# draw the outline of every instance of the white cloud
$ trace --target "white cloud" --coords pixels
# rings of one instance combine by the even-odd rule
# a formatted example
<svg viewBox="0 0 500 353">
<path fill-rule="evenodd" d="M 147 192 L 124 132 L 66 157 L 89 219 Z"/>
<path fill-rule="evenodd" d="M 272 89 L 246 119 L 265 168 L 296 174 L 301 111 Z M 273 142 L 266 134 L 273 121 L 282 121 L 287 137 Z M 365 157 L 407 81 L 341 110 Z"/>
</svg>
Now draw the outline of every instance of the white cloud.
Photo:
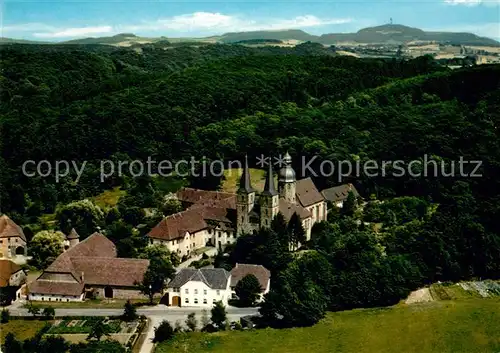
<svg viewBox="0 0 500 353">
<path fill-rule="evenodd" d="M 353 21 L 350 18 L 322 19 L 312 15 L 298 16 L 290 19 L 280 18 L 271 18 L 256 20 L 246 18 L 239 16 L 220 14 L 222 13 L 196 12 L 191 14 L 187 14 L 161 19 L 151 22 L 144 22 L 138 25 L 124 26 L 119 29 L 127 32 L 142 31 L 171 31 L 185 33 L 194 32 L 206 34 L 220 34 L 224 32 L 264 30 L 294 29 L 348 23 Z"/>
<path fill-rule="evenodd" d="M 108 34 L 113 32 L 113 27 L 109 26 L 97 26 L 95 27 L 88 27 L 72 28 L 56 29 L 51 31 L 45 32 L 37 32 L 33 33 L 33 36 L 39 38 L 54 38 L 77 37 L 82 37 L 94 35 L 99 34 Z"/>
<path fill-rule="evenodd" d="M 41 38 L 56 38 L 83 37 L 95 35 L 112 34 L 123 32 L 164 32 L 161 34 L 190 33 L 201 35 L 208 35 L 221 34 L 225 32 L 265 30 L 295 29 L 348 23 L 353 21 L 349 18 L 321 18 L 311 15 L 307 15 L 290 18 L 271 18 L 253 19 L 241 16 L 207 12 L 196 12 L 150 21 L 143 21 L 136 24 L 116 25 L 106 25 L 70 28 L 56 27 L 38 23 L 33 23 L 5 26 L 1 30 L 5 33 L 26 33 L 31 32 L 34 37 Z"/>
<path fill-rule="evenodd" d="M 453 5 L 476 6 L 482 4 L 480 5 L 493 6 L 497 6 L 500 4 L 500 0 L 444 0 L 445 3 L 452 5 Z"/>
</svg>

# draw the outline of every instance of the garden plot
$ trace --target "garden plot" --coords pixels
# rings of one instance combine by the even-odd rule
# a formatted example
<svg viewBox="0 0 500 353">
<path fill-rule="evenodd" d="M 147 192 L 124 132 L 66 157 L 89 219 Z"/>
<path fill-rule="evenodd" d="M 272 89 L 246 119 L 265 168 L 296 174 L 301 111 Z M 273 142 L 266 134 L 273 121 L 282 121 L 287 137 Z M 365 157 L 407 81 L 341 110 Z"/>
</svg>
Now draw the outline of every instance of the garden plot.
<svg viewBox="0 0 500 353">
<path fill-rule="evenodd" d="M 61 335 L 66 340 L 72 343 L 85 342 L 92 327 L 99 318 L 91 317 L 87 319 L 80 319 L 76 320 L 70 319 L 60 320 L 56 320 L 46 335 Z M 109 327 L 109 338 L 117 341 L 123 345 L 126 345 L 129 340 L 138 328 L 139 322 L 135 321 L 131 322 L 124 322 L 114 319 L 107 319 L 102 322 Z"/>
<path fill-rule="evenodd" d="M 99 318 L 90 318 L 83 320 L 57 320 L 46 334 L 86 334 L 90 333 L 92 327 Z M 108 326 L 110 333 L 119 333 L 121 330 L 121 320 L 107 320 L 103 322 Z"/>
</svg>

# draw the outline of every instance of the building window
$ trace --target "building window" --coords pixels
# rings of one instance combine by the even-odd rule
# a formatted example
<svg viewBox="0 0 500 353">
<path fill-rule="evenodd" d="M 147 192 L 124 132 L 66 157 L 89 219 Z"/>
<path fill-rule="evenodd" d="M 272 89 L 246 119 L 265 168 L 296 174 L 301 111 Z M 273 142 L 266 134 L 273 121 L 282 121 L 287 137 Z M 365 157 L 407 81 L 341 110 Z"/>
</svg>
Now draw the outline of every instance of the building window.
<svg viewBox="0 0 500 353">
<path fill-rule="evenodd" d="M 194 294 L 198 294 L 198 289 L 195 289 L 194 292 Z"/>
<path fill-rule="evenodd" d="M 213 303 L 215 304 L 216 303 L 216 299 L 213 299 Z"/>
<path fill-rule="evenodd" d="M 220 294 L 220 290 L 217 290 L 216 293 L 217 296 L 221 295 Z"/>
<path fill-rule="evenodd" d="M 189 298 L 185 298 L 185 303 L 189 303 Z"/>
<path fill-rule="evenodd" d="M 205 297 L 203 300 L 203 304 L 207 304 L 207 300 Z"/>
<path fill-rule="evenodd" d="M 206 295 L 207 295 L 207 290 L 205 289 L 203 294 Z"/>
<path fill-rule="evenodd" d="M 194 300 L 195 305 L 196 304 L 198 304 L 198 300 L 196 297 Z"/>
<path fill-rule="evenodd" d="M 185 290 L 185 294 L 189 294 L 189 291 L 187 287 Z"/>
</svg>

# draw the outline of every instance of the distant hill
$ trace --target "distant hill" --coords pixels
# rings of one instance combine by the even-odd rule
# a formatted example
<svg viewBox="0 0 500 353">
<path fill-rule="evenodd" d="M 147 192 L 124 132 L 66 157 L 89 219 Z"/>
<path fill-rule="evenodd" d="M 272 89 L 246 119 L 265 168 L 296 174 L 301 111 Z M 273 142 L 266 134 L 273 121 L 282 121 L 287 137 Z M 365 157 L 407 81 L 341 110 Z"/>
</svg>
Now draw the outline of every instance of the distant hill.
<svg viewBox="0 0 500 353">
<path fill-rule="evenodd" d="M 355 33 L 331 33 L 318 36 L 309 34 L 305 31 L 294 29 L 287 30 L 267 31 L 233 32 L 221 35 L 202 38 L 178 38 L 160 37 L 150 38 L 137 36 L 131 33 L 123 33 L 108 37 L 93 37 L 60 42 L 60 44 L 100 44 L 126 46 L 159 42 L 167 40 L 171 43 L 185 42 L 230 43 L 248 44 L 248 41 L 279 41 L 294 40 L 302 42 L 314 42 L 326 45 L 333 45 L 346 42 L 364 44 L 403 44 L 414 41 L 433 41 L 444 44 L 490 46 L 500 47 L 500 42 L 486 37 L 481 37 L 471 33 L 453 32 L 428 32 L 420 29 L 397 24 L 388 24 L 379 26 L 364 28 Z M 42 43 L 42 42 L 19 40 L 7 38 L 0 38 L 0 44 L 11 43 Z"/>
<path fill-rule="evenodd" d="M 489 38 L 481 37 L 471 33 L 441 32 L 427 32 L 417 28 L 394 24 L 388 24 L 380 26 L 364 28 L 355 33 L 329 34 L 324 34 L 319 37 L 319 42 L 325 44 L 336 44 L 340 42 L 353 42 L 367 44 L 380 44 L 384 43 L 393 44 L 402 44 L 414 41 L 435 41 L 442 43 L 468 45 L 500 46 L 499 42 Z"/>
<path fill-rule="evenodd" d="M 16 43 L 21 44 L 43 44 L 48 42 L 36 41 L 26 40 L 20 39 L 16 39 L 4 37 L 0 37 L 0 44 L 12 44 Z"/>
<path fill-rule="evenodd" d="M 116 35 L 108 37 L 92 37 L 80 39 L 71 40 L 62 42 L 64 44 L 107 44 L 111 45 L 129 41 L 136 42 L 134 41 L 139 41 L 144 38 L 139 37 L 134 34 L 130 33 L 121 33 Z"/>
<path fill-rule="evenodd" d="M 225 43 L 231 43 L 244 41 L 262 39 L 273 40 L 288 40 L 311 41 L 317 41 L 318 37 L 319 36 L 311 35 L 301 30 L 284 30 L 280 31 L 262 31 L 240 32 L 226 33 L 219 37 L 219 41 Z"/>
<path fill-rule="evenodd" d="M 355 33 L 336 33 L 324 34 L 320 36 L 311 35 L 301 30 L 263 31 L 232 33 L 223 34 L 220 38 L 220 42 L 238 42 L 246 40 L 268 39 L 285 40 L 293 40 L 317 42 L 327 45 L 331 45 L 346 42 L 351 42 L 363 44 L 402 44 L 414 41 L 436 41 L 442 43 L 469 45 L 500 46 L 499 42 L 489 38 L 481 37 L 471 33 L 437 32 L 427 32 L 420 29 L 396 24 L 389 24 L 380 26 L 364 28 Z"/>
</svg>

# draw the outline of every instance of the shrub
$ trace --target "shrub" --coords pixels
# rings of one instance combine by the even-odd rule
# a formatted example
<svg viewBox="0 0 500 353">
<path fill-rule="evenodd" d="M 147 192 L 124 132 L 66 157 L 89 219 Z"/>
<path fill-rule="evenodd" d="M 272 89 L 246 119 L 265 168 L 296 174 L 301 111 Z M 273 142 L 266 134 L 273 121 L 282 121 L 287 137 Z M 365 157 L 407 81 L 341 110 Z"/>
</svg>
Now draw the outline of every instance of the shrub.
<svg viewBox="0 0 500 353">
<path fill-rule="evenodd" d="M 8 322 L 10 317 L 10 313 L 9 310 L 4 308 L 1 313 L 0 323 L 6 323 Z"/>
<path fill-rule="evenodd" d="M 155 335 L 153 341 L 155 343 L 159 342 L 163 342 L 172 339 L 174 336 L 174 329 L 168 321 L 164 320 L 154 329 Z"/>
<path fill-rule="evenodd" d="M 130 301 L 128 299 L 124 306 L 124 312 L 122 316 L 123 320 L 128 322 L 131 321 L 136 320 L 138 316 L 137 315 L 136 309 L 132 303 Z"/>
<path fill-rule="evenodd" d="M 42 315 L 47 319 L 53 319 L 55 316 L 55 309 L 52 307 L 45 307 L 43 310 Z"/>
</svg>

